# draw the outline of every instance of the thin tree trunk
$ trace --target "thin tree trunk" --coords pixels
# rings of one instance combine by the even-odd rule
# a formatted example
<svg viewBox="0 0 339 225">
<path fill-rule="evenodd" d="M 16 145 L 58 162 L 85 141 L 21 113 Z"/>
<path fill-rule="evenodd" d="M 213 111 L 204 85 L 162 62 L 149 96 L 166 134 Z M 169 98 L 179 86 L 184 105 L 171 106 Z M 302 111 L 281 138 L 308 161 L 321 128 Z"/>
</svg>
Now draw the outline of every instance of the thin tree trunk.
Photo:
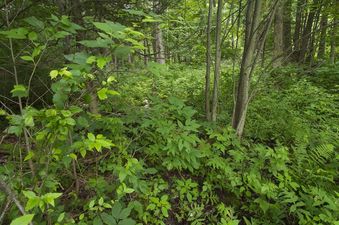
<svg viewBox="0 0 339 225">
<path fill-rule="evenodd" d="M 283 27 L 284 29 L 283 18 L 283 6 L 281 1 L 278 6 L 275 14 L 274 27 L 274 59 L 273 66 L 275 67 L 279 67 L 281 66 L 283 61 L 284 47 L 284 41 L 283 43 L 284 38 Z"/>
<path fill-rule="evenodd" d="M 291 39 L 292 39 L 291 32 L 291 25 L 292 17 L 291 19 L 292 4 L 292 0 L 285 0 L 283 6 L 283 42 L 284 56 L 287 57 L 291 54 L 292 50 L 292 46 Z M 289 61 L 288 58 L 287 61 Z"/>
<path fill-rule="evenodd" d="M 206 118 L 209 122 L 211 120 L 210 101 L 210 81 L 211 61 L 211 21 L 213 5 L 213 0 L 209 0 L 208 17 L 207 28 L 206 33 L 207 37 L 206 48 L 206 65 L 205 84 L 205 108 Z"/>
<path fill-rule="evenodd" d="M 328 20 L 328 16 L 327 14 L 323 14 L 321 19 L 320 26 L 320 30 L 321 34 L 320 35 L 319 46 L 317 56 L 318 60 L 323 60 L 325 55 L 326 41 L 327 24 Z"/>
<path fill-rule="evenodd" d="M 331 40 L 330 57 L 330 63 L 333 64 L 334 64 L 336 59 L 335 60 L 336 54 L 336 30 L 339 20 L 337 17 L 333 20 L 333 23 L 331 33 Z"/>
<path fill-rule="evenodd" d="M 305 6 L 305 0 L 298 0 L 297 5 L 296 14 L 296 18 L 294 34 L 293 40 L 294 46 L 293 60 L 297 62 L 300 57 L 300 44 L 301 40 L 300 39 L 302 31 L 302 17 Z"/>
<path fill-rule="evenodd" d="M 261 11 L 261 7 L 262 1 L 258 0 L 253 1 L 249 0 L 247 7 L 245 27 L 245 42 L 242 60 L 240 72 L 239 77 L 237 95 L 234 113 L 232 120 L 232 124 L 233 128 L 238 130 L 238 127 L 244 126 L 240 124 L 241 117 L 245 110 L 248 99 L 249 89 L 249 84 L 251 65 L 253 61 L 254 57 L 255 49 L 255 43 L 257 39 L 259 20 Z M 242 131 L 237 134 L 241 137 Z"/>
<path fill-rule="evenodd" d="M 216 37 L 216 45 L 215 43 L 216 49 L 215 60 L 214 81 L 212 104 L 211 119 L 214 123 L 216 121 L 217 117 L 218 96 L 218 89 L 220 76 L 221 58 L 221 24 L 222 16 L 223 0 L 218 0 L 217 16 Z"/>
<path fill-rule="evenodd" d="M 311 35 L 313 24 L 316 12 L 316 5 L 318 2 L 318 0 L 314 0 L 313 3 L 313 4 L 308 15 L 306 25 L 305 23 L 305 28 L 303 32 L 303 34 L 301 38 L 301 43 L 299 59 L 299 63 L 301 62 L 305 63 L 306 57 L 307 52 L 309 47 L 310 47 Z"/>
<path fill-rule="evenodd" d="M 162 31 L 160 25 L 160 23 L 156 23 L 155 26 L 155 43 L 156 61 L 160 64 L 165 64 L 165 50 L 163 40 L 163 36 Z"/>
</svg>

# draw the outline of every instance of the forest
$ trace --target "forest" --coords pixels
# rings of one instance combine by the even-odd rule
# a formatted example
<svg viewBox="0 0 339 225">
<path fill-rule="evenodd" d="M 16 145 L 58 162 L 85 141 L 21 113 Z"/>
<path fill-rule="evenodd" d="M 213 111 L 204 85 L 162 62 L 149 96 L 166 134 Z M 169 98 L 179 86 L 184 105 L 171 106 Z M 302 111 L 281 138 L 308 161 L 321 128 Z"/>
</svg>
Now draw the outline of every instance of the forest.
<svg viewBox="0 0 339 225">
<path fill-rule="evenodd" d="M 332 0 L 0 0 L 0 224 L 5 225 L 265 225 L 339 225 L 339 12 L 338 1 Z"/>
</svg>

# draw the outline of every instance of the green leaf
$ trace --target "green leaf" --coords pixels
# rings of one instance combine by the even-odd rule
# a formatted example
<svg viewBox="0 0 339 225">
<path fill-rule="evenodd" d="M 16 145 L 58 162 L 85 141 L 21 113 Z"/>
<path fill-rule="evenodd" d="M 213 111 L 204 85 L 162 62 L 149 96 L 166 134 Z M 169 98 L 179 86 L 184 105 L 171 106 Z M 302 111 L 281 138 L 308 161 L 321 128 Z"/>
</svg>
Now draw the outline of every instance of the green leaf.
<svg viewBox="0 0 339 225">
<path fill-rule="evenodd" d="M 18 39 L 26 39 L 26 35 L 30 32 L 25 28 L 14 28 L 16 29 L 12 29 L 7 31 L 0 31 L 0 34 L 2 34 L 6 36 L 7 38 Z"/>
<path fill-rule="evenodd" d="M 23 20 L 34 27 L 41 29 L 44 28 L 44 23 L 40 20 L 33 16 L 31 17 L 26 18 Z"/>
<path fill-rule="evenodd" d="M 53 207 L 55 206 L 54 201 L 54 200 L 62 195 L 62 193 L 48 193 L 46 194 L 42 197 L 45 202 L 53 206 Z"/>
<path fill-rule="evenodd" d="M 116 82 L 117 81 L 115 77 L 113 76 L 109 76 L 107 80 L 107 83 L 111 84 L 109 83 Z"/>
<path fill-rule="evenodd" d="M 8 114 L 7 113 L 5 110 L 0 109 L 0 116 L 4 116 Z"/>
<path fill-rule="evenodd" d="M 101 216 L 102 219 L 105 224 L 110 225 L 116 225 L 117 223 L 113 216 L 110 215 L 106 213 L 102 213 Z"/>
<path fill-rule="evenodd" d="M 132 219 L 128 218 L 126 219 L 125 219 L 119 222 L 118 225 L 134 225 L 137 223 Z"/>
<path fill-rule="evenodd" d="M 38 206 L 40 203 L 41 202 L 39 197 L 34 197 L 36 198 L 32 198 L 27 201 L 25 208 L 26 211 L 28 211 Z"/>
<path fill-rule="evenodd" d="M 24 122 L 25 126 L 30 127 L 34 127 L 34 120 L 32 116 L 29 115 L 25 117 Z"/>
<path fill-rule="evenodd" d="M 104 201 L 103 197 L 101 197 L 98 202 L 99 205 L 102 206 L 104 202 Z"/>
<path fill-rule="evenodd" d="M 21 56 L 20 58 L 26 61 L 34 61 L 34 59 L 30 56 Z"/>
<path fill-rule="evenodd" d="M 61 213 L 58 218 L 57 221 L 57 222 L 61 223 L 63 220 L 65 216 L 65 213 Z"/>
<path fill-rule="evenodd" d="M 17 218 L 12 221 L 10 225 L 28 225 L 32 220 L 34 216 L 34 214 L 28 214 Z"/>
<path fill-rule="evenodd" d="M 50 75 L 51 79 L 55 79 L 58 75 L 59 74 L 58 70 L 52 70 L 49 75 Z"/>
<path fill-rule="evenodd" d="M 93 208 L 93 207 L 95 204 L 95 200 L 91 200 L 91 202 L 89 204 L 89 208 Z"/>
<path fill-rule="evenodd" d="M 79 43 L 87 47 L 92 48 L 108 48 L 111 43 L 112 45 L 112 40 L 109 39 L 109 40 L 104 39 L 100 38 L 95 39 L 97 40 L 88 40 L 80 41 Z"/>
<path fill-rule="evenodd" d="M 91 64 L 95 62 L 96 61 L 96 57 L 95 56 L 91 56 L 87 58 L 86 62 L 87 64 Z"/>
<path fill-rule="evenodd" d="M 94 22 L 92 23 L 96 26 L 95 27 L 109 34 L 111 34 L 115 32 L 123 31 L 126 27 L 118 23 L 114 23 L 110 21 L 106 21 L 105 23 L 99 22 Z"/>
<path fill-rule="evenodd" d="M 38 39 L 37 33 L 33 31 L 29 33 L 28 36 L 29 40 L 34 41 Z"/>
<path fill-rule="evenodd" d="M 94 134 L 90 133 L 88 133 L 87 136 L 90 141 L 94 142 L 95 141 L 95 137 Z"/>
<path fill-rule="evenodd" d="M 120 213 L 122 209 L 121 203 L 120 202 L 116 202 L 113 207 L 111 213 L 112 211 L 112 215 L 116 218 L 118 218 Z"/>
<path fill-rule="evenodd" d="M 24 196 L 28 198 L 29 199 L 36 198 L 37 197 L 35 193 L 31 191 L 23 191 Z"/>
<path fill-rule="evenodd" d="M 72 118 L 67 118 L 65 119 L 66 123 L 67 124 L 71 126 L 75 126 L 76 125 L 76 121 Z"/>
<path fill-rule="evenodd" d="M 109 57 L 101 57 L 97 58 L 97 66 L 101 69 L 105 68 L 103 67 L 112 59 Z"/>
<path fill-rule="evenodd" d="M 7 131 L 9 134 L 15 134 L 16 136 L 20 136 L 22 132 L 22 127 L 20 126 L 10 126 Z"/>
<path fill-rule="evenodd" d="M 26 97 L 28 96 L 28 92 L 25 86 L 21 85 L 14 85 L 13 91 L 12 89 L 11 92 L 13 97 Z"/>
<path fill-rule="evenodd" d="M 100 89 L 97 93 L 97 94 L 100 100 L 104 100 L 108 98 L 107 93 L 108 89 L 107 88 L 104 88 Z"/>
<path fill-rule="evenodd" d="M 103 224 L 99 216 L 96 216 L 93 221 L 93 225 L 102 225 Z"/>
<path fill-rule="evenodd" d="M 126 208 L 122 210 L 119 215 L 119 219 L 125 219 L 130 215 L 131 209 L 132 208 Z"/>
<path fill-rule="evenodd" d="M 33 151 L 29 151 L 29 152 L 25 158 L 24 157 L 24 161 L 28 161 L 29 160 L 34 156 L 34 152 Z"/>
</svg>

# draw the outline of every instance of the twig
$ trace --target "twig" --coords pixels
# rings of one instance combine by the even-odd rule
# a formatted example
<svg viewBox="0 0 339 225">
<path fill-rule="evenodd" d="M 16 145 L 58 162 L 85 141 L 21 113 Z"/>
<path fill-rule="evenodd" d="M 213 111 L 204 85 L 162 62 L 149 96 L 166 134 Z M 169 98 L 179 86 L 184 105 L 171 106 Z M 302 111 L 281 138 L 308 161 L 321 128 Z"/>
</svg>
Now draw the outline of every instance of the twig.
<svg viewBox="0 0 339 225">
<path fill-rule="evenodd" d="M 15 195 L 7 184 L 2 180 L 0 180 L 0 189 L 2 189 L 8 196 L 16 205 L 21 213 L 24 215 L 26 215 L 26 214 L 25 210 L 23 206 L 16 197 Z M 32 221 L 31 223 L 30 221 L 30 225 L 33 225 Z"/>
</svg>

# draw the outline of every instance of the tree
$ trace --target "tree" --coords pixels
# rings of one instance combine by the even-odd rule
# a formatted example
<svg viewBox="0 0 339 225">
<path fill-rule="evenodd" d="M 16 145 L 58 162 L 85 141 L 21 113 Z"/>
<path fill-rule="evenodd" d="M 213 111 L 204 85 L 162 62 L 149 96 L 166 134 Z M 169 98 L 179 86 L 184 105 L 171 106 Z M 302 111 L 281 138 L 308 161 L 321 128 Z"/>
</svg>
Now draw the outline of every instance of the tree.
<svg viewBox="0 0 339 225">
<path fill-rule="evenodd" d="M 259 24 L 262 11 L 262 0 L 257 0 L 253 1 L 249 0 L 247 6 L 245 24 L 245 40 L 243 53 L 236 96 L 236 100 L 233 112 L 232 121 L 232 127 L 235 129 L 238 136 L 242 137 L 244 129 L 246 117 L 248 106 L 250 99 L 249 95 L 250 87 L 250 78 L 254 71 L 258 58 L 258 54 L 262 51 L 268 32 L 273 20 L 277 7 L 279 3 L 279 0 L 275 1 L 267 17 L 263 22 Z M 260 24 L 261 24 L 265 27 L 263 29 L 259 29 Z M 259 34 L 259 30 L 263 31 Z"/>
<path fill-rule="evenodd" d="M 284 10 L 282 2 L 280 2 L 277 7 L 276 14 L 275 12 L 274 31 L 274 58 L 273 65 L 276 67 L 278 67 L 282 65 L 284 52 L 284 35 L 287 35 L 285 34 L 284 33 Z"/>
<path fill-rule="evenodd" d="M 205 108 L 206 118 L 207 120 L 211 120 L 210 101 L 210 83 L 211 63 L 211 30 L 213 2 L 213 0 L 209 0 L 208 9 L 208 16 L 206 34 L 207 38 L 206 43 L 206 64 L 205 83 Z"/>
<path fill-rule="evenodd" d="M 215 52 L 216 50 L 215 56 L 215 60 L 214 79 L 214 83 L 213 92 L 212 103 L 211 120 L 215 122 L 217 118 L 218 95 L 219 81 L 220 77 L 221 59 L 221 30 L 222 14 L 223 2 L 222 0 L 218 0 L 216 23 L 217 23 L 216 27 L 215 42 Z"/>
</svg>

